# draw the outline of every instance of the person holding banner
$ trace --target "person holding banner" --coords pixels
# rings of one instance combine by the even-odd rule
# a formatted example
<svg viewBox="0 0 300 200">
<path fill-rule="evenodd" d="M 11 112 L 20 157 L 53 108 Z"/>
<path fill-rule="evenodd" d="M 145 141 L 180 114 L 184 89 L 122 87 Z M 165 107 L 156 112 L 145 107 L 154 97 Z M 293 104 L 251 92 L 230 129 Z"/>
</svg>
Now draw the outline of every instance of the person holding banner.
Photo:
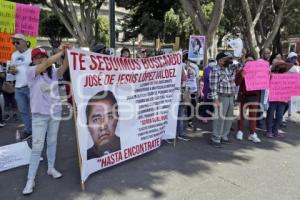
<svg viewBox="0 0 300 200">
<path fill-rule="evenodd" d="M 24 132 L 22 135 L 22 139 L 26 139 L 31 137 L 32 129 L 32 125 L 30 110 L 30 100 L 28 84 L 27 77 L 27 71 L 31 62 L 31 55 L 30 42 L 27 42 L 24 35 L 20 34 L 16 34 L 12 37 L 12 41 L 17 51 L 13 53 L 11 57 L 11 64 L 8 68 L 8 72 L 14 75 L 16 79 L 15 86 L 15 97 L 17 104 L 18 109 L 21 114 L 21 118 L 24 125 Z"/>
<path fill-rule="evenodd" d="M 266 133 L 266 137 L 270 138 L 277 137 L 284 137 L 284 135 L 280 133 L 279 133 L 278 129 L 282 122 L 284 113 L 287 105 L 288 105 L 288 103 L 283 101 L 271 101 L 273 102 L 269 102 L 269 107 L 267 111 L 266 126 L 267 131 Z M 280 60 L 274 59 L 273 64 L 271 70 L 272 73 L 278 73 L 280 74 L 285 73 L 289 71 L 293 65 L 289 63 L 287 63 L 282 60 Z"/>
<path fill-rule="evenodd" d="M 27 74 L 29 90 L 32 98 L 30 100 L 32 119 L 32 126 L 33 130 L 32 135 L 32 152 L 29 167 L 26 186 L 23 191 L 24 196 L 25 195 L 31 194 L 35 185 L 35 176 L 36 176 L 45 139 L 47 134 L 47 147 L 48 169 L 47 174 L 55 178 L 59 178 L 63 175 L 54 168 L 56 153 L 57 137 L 60 121 L 62 107 L 61 106 L 61 101 L 59 97 L 59 92 L 58 81 L 60 77 L 62 77 L 68 66 L 67 61 L 67 57 L 66 55 L 62 66 L 57 69 L 51 66 L 56 62 L 64 55 L 67 47 L 66 45 L 63 50 L 48 58 L 47 52 L 41 48 L 36 48 L 32 50 L 31 55 L 34 66 L 29 68 Z"/>
<path fill-rule="evenodd" d="M 220 52 L 216 57 L 217 62 L 217 66 L 213 68 L 210 74 L 209 78 L 211 93 L 211 97 L 213 100 L 215 106 L 216 118 L 213 122 L 213 133 L 210 141 L 213 146 L 217 148 L 222 148 L 221 143 L 226 144 L 231 143 L 228 138 L 229 133 L 232 125 L 233 117 L 234 101 L 234 97 L 236 90 L 235 78 L 238 65 L 233 65 L 233 58 L 231 54 L 227 52 Z"/>
<path fill-rule="evenodd" d="M 242 67 L 237 73 L 235 82 L 238 87 L 239 85 L 238 100 L 240 103 L 240 117 L 238 121 L 238 131 L 236 135 L 236 139 L 241 140 L 243 140 L 244 122 L 245 117 L 246 113 L 246 110 L 249 109 L 249 122 L 250 134 L 248 138 L 251 141 L 255 143 L 260 143 L 261 141 L 257 135 L 256 130 L 256 119 L 259 102 L 259 100 L 260 90 L 248 91 L 246 89 L 246 85 L 244 75 L 245 72 Z M 248 61 L 252 61 L 254 60 L 254 56 L 248 55 L 246 55 L 245 65 Z"/>
<path fill-rule="evenodd" d="M 112 92 L 107 90 L 108 91 L 100 91 L 89 100 L 87 105 L 86 112 L 86 116 L 88 129 L 93 140 L 94 144 L 91 148 L 87 150 L 87 161 L 94 158 L 98 158 L 111 153 L 117 151 L 121 149 L 120 138 L 115 134 L 119 116 L 117 100 Z"/>
</svg>

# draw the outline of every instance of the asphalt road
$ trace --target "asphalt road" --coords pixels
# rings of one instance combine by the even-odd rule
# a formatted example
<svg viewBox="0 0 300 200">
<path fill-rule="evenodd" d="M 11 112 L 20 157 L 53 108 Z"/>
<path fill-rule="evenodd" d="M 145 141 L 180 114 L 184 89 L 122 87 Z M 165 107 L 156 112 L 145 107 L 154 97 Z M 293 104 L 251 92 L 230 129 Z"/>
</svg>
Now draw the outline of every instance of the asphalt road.
<svg viewBox="0 0 300 200">
<path fill-rule="evenodd" d="M 254 144 L 246 140 L 239 142 L 233 139 L 233 144 L 227 145 L 221 149 L 216 149 L 207 143 L 212 125 L 198 125 L 203 130 L 188 134 L 194 138 L 190 142 L 177 141 L 176 148 L 169 144 L 165 144 L 157 150 L 103 171 L 92 174 L 86 183 L 86 190 L 82 192 L 80 186 L 80 176 L 77 153 L 74 124 L 72 120 L 63 122 L 60 127 L 57 159 L 57 167 L 64 175 L 62 179 L 54 180 L 46 175 L 46 161 L 41 162 L 36 181 L 37 185 L 33 194 L 29 196 L 22 196 L 22 190 L 26 180 L 27 166 L 17 168 L 0 173 L 0 200 L 6 200 L 23 199 L 42 200 L 101 200 L 136 200 L 148 199 L 193 200 L 272 200 L 300 200 L 300 114 L 295 114 L 296 123 L 288 123 L 286 128 L 281 130 L 286 133 L 285 139 L 267 139 L 262 136 L 263 131 L 259 131 L 263 142 L 259 144 Z M 18 123 L 11 120 L 5 128 L 0 129 L 0 146 L 15 143 L 15 131 Z"/>
</svg>

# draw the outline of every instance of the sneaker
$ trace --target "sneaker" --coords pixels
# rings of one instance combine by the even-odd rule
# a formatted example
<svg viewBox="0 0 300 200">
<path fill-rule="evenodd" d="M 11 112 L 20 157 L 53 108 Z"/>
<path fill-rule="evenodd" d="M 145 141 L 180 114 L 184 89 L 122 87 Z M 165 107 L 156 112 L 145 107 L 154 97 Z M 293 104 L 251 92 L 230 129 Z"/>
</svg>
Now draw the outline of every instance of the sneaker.
<svg viewBox="0 0 300 200">
<path fill-rule="evenodd" d="M 236 139 L 242 141 L 243 139 L 243 132 L 242 131 L 238 131 L 236 135 Z"/>
<path fill-rule="evenodd" d="M 49 168 L 47 172 L 48 175 L 53 177 L 55 179 L 61 178 L 62 176 L 63 175 L 54 168 Z"/>
<path fill-rule="evenodd" d="M 274 134 L 274 137 L 278 138 L 282 138 L 286 136 L 285 135 L 281 133 L 276 133 L 278 134 Z"/>
<path fill-rule="evenodd" d="M 26 132 L 24 132 L 21 134 L 21 138 L 19 138 L 23 141 L 30 139 L 32 136 L 33 135 Z"/>
<path fill-rule="evenodd" d="M 287 116 L 289 117 L 286 117 L 286 122 L 295 122 L 295 120 L 293 120 L 291 116 Z"/>
<path fill-rule="evenodd" d="M 4 127 L 5 125 L 6 127 L 6 124 L 2 122 L 1 124 L 0 122 L 0 128 Z"/>
<path fill-rule="evenodd" d="M 15 114 L 17 113 L 13 114 L 13 119 L 16 121 L 20 120 L 19 119 L 17 114 Z"/>
<path fill-rule="evenodd" d="M 4 121 L 8 121 L 10 119 L 10 115 L 6 114 L 3 119 Z"/>
<path fill-rule="evenodd" d="M 24 187 L 22 194 L 23 192 L 23 195 L 28 195 L 32 193 L 35 186 L 35 182 L 34 179 L 28 179 L 26 183 L 25 189 Z"/>
<path fill-rule="evenodd" d="M 177 139 L 184 141 L 189 141 L 192 139 L 188 137 L 183 135 L 182 136 L 178 135 L 180 136 L 177 136 Z"/>
<path fill-rule="evenodd" d="M 200 131 L 201 131 L 201 128 L 195 127 L 193 128 L 193 132 Z"/>
<path fill-rule="evenodd" d="M 261 141 L 258 137 L 256 133 L 252 133 L 254 134 L 250 134 L 248 138 L 248 140 L 249 140 L 255 143 L 260 143 Z"/>
<path fill-rule="evenodd" d="M 212 140 L 210 140 L 210 143 L 213 147 L 218 148 L 222 148 L 221 142 L 215 142 Z"/>
<path fill-rule="evenodd" d="M 228 139 L 221 139 L 221 144 L 232 144 L 232 142 Z"/>
<path fill-rule="evenodd" d="M 207 124 L 208 122 L 207 118 L 202 118 L 204 119 L 200 120 L 202 123 Z"/>
<path fill-rule="evenodd" d="M 282 121 L 282 124 L 281 122 L 280 127 L 286 128 L 287 127 L 287 123 L 284 121 Z"/>
<path fill-rule="evenodd" d="M 172 144 L 173 142 L 173 141 L 169 139 L 165 139 L 164 141 L 169 144 Z"/>
<path fill-rule="evenodd" d="M 269 132 L 267 132 L 266 135 L 267 138 L 273 138 L 274 137 L 273 133 Z"/>
</svg>

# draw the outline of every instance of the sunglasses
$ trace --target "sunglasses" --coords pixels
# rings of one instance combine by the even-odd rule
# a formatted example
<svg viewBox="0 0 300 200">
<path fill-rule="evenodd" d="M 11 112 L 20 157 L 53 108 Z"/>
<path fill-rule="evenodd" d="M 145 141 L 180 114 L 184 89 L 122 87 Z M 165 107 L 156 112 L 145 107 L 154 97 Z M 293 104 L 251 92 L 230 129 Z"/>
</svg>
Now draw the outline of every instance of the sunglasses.
<svg viewBox="0 0 300 200">
<path fill-rule="evenodd" d="M 20 42 L 18 41 L 13 41 L 12 44 L 15 45 L 20 45 Z"/>
</svg>

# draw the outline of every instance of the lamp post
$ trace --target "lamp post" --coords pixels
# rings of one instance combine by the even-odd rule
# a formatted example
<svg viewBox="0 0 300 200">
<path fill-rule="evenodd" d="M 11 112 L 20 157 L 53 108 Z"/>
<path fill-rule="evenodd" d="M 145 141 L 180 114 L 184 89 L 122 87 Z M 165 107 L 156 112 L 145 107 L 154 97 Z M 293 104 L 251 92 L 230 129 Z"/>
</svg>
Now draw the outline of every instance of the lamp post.
<svg viewBox="0 0 300 200">
<path fill-rule="evenodd" d="M 115 0 L 109 0 L 109 14 L 110 18 L 109 16 L 110 22 L 110 48 L 116 49 L 115 48 Z"/>
</svg>

